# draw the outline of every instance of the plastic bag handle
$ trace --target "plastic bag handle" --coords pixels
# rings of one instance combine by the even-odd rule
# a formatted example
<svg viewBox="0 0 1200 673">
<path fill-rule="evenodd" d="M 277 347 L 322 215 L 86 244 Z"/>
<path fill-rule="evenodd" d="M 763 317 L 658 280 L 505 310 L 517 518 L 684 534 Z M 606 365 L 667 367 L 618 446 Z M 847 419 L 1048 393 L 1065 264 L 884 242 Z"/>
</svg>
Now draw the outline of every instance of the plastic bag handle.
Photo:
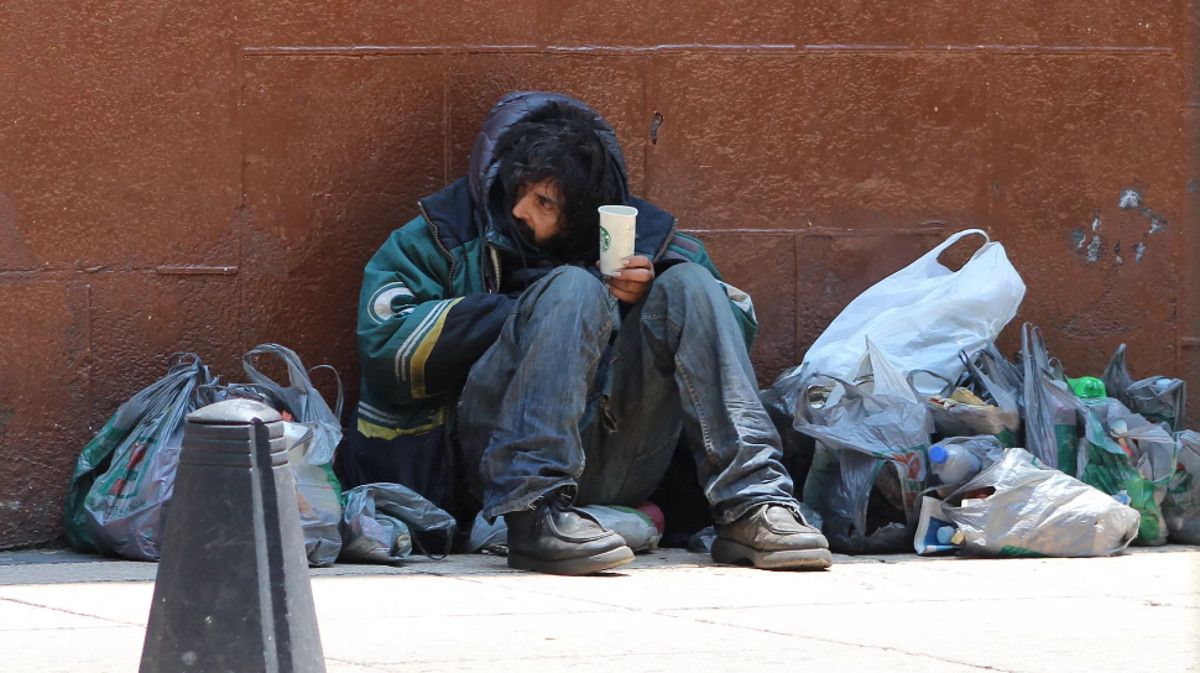
<svg viewBox="0 0 1200 673">
<path fill-rule="evenodd" d="M 924 374 L 942 381 L 946 384 L 939 395 L 945 396 L 949 393 L 952 393 L 954 388 L 954 382 L 946 377 L 929 370 L 919 369 L 915 369 L 906 374 L 906 380 L 915 393 L 917 389 L 913 381 L 917 374 Z M 918 391 L 918 397 L 923 397 Z"/>
<path fill-rule="evenodd" d="M 308 370 L 310 378 L 315 371 L 322 369 L 327 369 L 334 373 L 337 385 L 337 396 L 334 410 L 334 414 L 340 424 L 342 421 L 342 415 L 344 403 L 344 387 L 340 374 L 335 367 L 330 364 L 321 364 L 313 367 Z"/>
<path fill-rule="evenodd" d="M 973 260 L 992 241 L 984 230 L 976 228 L 963 230 L 950 235 L 943 242 L 932 249 L 921 258 L 922 263 L 936 262 L 940 254 L 964 238 L 971 235 L 981 235 L 984 239 L 984 243 L 971 255 Z M 953 273 L 959 273 L 960 269 Z"/>
</svg>

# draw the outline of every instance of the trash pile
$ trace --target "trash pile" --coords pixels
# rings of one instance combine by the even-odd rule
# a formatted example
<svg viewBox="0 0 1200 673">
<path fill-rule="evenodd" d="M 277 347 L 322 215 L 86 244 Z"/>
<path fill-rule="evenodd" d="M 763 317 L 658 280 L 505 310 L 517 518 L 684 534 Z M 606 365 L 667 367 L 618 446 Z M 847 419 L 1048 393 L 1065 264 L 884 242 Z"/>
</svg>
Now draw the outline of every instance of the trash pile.
<svg viewBox="0 0 1200 673">
<path fill-rule="evenodd" d="M 1022 347 L 1015 362 L 1007 360 L 993 345 L 1000 332 L 1015 316 L 1026 288 L 1000 245 L 979 229 L 959 232 L 905 268 L 873 286 L 848 305 L 810 349 L 802 364 L 783 373 L 761 396 L 782 435 L 785 457 L 803 501 L 817 510 L 832 550 L 848 554 L 915 552 L 922 554 L 958 553 L 994 556 L 1097 556 L 1118 553 L 1129 545 L 1200 544 L 1200 433 L 1184 429 L 1186 390 L 1183 380 L 1162 376 L 1133 380 L 1121 345 L 1102 376 L 1068 377 L 1063 364 L 1049 353 L 1039 328 L 1026 323 L 1021 330 Z M 984 243 L 961 269 L 952 272 L 937 261 L 940 253 L 970 234 L 984 237 Z"/>
<path fill-rule="evenodd" d="M 422 539 L 445 539 L 447 552 L 455 527 L 454 518 L 411 490 L 396 484 L 365 484 L 344 493 L 333 470 L 334 455 L 342 437 L 343 392 L 340 377 L 329 364 L 306 369 L 296 352 L 277 344 L 261 344 L 243 355 L 243 366 L 248 383 L 222 383 L 195 353 L 175 356 L 165 377 L 143 389 L 123 404 L 82 451 L 70 481 L 64 516 L 67 540 L 75 549 L 149 561 L 157 561 L 164 530 L 164 518 L 173 492 L 187 414 L 209 404 L 232 398 L 256 399 L 282 412 L 288 465 L 295 484 L 297 507 L 309 565 L 327 566 L 338 560 L 392 564 L 408 557 L 415 547 L 423 552 Z M 311 374 L 324 368 L 332 372 L 337 380 L 337 399 L 331 409 L 312 382 Z M 257 364 L 262 357 L 276 357 L 287 370 L 286 386 L 264 373 Z"/>
</svg>

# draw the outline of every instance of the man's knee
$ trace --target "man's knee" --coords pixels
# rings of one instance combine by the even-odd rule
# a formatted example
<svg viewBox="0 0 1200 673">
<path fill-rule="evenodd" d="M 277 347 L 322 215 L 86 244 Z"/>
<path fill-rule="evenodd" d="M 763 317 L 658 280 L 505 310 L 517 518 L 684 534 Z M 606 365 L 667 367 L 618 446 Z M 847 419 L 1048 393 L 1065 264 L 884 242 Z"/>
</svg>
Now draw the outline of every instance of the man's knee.
<svg viewBox="0 0 1200 673">
<path fill-rule="evenodd" d="M 540 310 L 544 308 L 552 310 L 575 309 L 589 314 L 608 315 L 607 290 L 600 280 L 583 268 L 571 266 L 561 266 L 548 273 L 535 287 L 533 292 L 527 293 Z"/>
<path fill-rule="evenodd" d="M 658 294 L 661 300 L 672 301 L 709 301 L 722 298 L 723 292 L 713 275 L 704 267 L 694 262 L 687 262 L 671 266 L 655 279 L 652 291 Z"/>
</svg>

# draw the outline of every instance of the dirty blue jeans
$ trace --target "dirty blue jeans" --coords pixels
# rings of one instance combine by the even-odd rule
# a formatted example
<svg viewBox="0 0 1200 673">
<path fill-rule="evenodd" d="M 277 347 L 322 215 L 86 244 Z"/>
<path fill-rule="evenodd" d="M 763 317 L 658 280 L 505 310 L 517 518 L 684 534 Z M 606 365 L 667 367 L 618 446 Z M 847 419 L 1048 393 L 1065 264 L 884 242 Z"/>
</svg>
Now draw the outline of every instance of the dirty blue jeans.
<svg viewBox="0 0 1200 673">
<path fill-rule="evenodd" d="M 555 270 L 523 292 L 496 342 L 471 369 L 458 409 L 458 434 L 471 491 L 483 502 L 483 514 L 488 517 L 529 509 L 546 493 L 566 486 L 574 491 L 576 504 L 635 505 L 650 495 L 664 475 L 682 430 L 693 452 L 701 485 L 718 523 L 732 522 L 760 503 L 778 503 L 796 510 L 791 481 L 780 462 L 780 439 L 759 400 L 755 379 L 740 329 L 723 289 L 703 267 L 689 262 L 670 267 L 655 280 L 646 296 L 620 320 L 616 302 L 601 281 L 584 269 L 564 266 Z"/>
</svg>

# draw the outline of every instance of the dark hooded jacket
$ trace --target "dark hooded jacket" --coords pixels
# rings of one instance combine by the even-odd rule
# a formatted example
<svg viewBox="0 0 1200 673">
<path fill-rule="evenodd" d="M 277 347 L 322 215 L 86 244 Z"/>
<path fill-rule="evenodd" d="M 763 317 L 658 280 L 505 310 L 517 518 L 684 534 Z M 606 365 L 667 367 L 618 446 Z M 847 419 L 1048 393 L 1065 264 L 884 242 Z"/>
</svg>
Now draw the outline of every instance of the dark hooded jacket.
<svg viewBox="0 0 1200 673">
<path fill-rule="evenodd" d="M 405 484 L 443 507 L 451 508 L 454 470 L 446 429 L 470 367 L 495 342 L 515 300 L 501 292 L 518 273 L 528 275 L 531 250 L 523 249 L 508 215 L 488 208 L 499 165 L 494 149 L 505 131 L 533 112 L 553 103 L 588 112 L 620 175 L 624 200 L 639 210 L 635 252 L 652 258 L 659 273 L 670 264 L 688 261 L 700 263 L 720 281 L 720 276 L 697 238 L 678 232 L 672 214 L 629 194 L 625 164 L 615 133 L 603 118 L 576 99 L 552 93 L 523 92 L 506 95 L 494 106 L 473 147 L 468 176 L 417 202 L 420 215 L 393 232 L 365 267 L 358 312 L 357 341 L 362 373 L 361 395 L 339 466 L 347 486 L 383 481 Z M 744 293 L 725 285 L 748 345 L 757 327 L 751 303 Z"/>
</svg>

